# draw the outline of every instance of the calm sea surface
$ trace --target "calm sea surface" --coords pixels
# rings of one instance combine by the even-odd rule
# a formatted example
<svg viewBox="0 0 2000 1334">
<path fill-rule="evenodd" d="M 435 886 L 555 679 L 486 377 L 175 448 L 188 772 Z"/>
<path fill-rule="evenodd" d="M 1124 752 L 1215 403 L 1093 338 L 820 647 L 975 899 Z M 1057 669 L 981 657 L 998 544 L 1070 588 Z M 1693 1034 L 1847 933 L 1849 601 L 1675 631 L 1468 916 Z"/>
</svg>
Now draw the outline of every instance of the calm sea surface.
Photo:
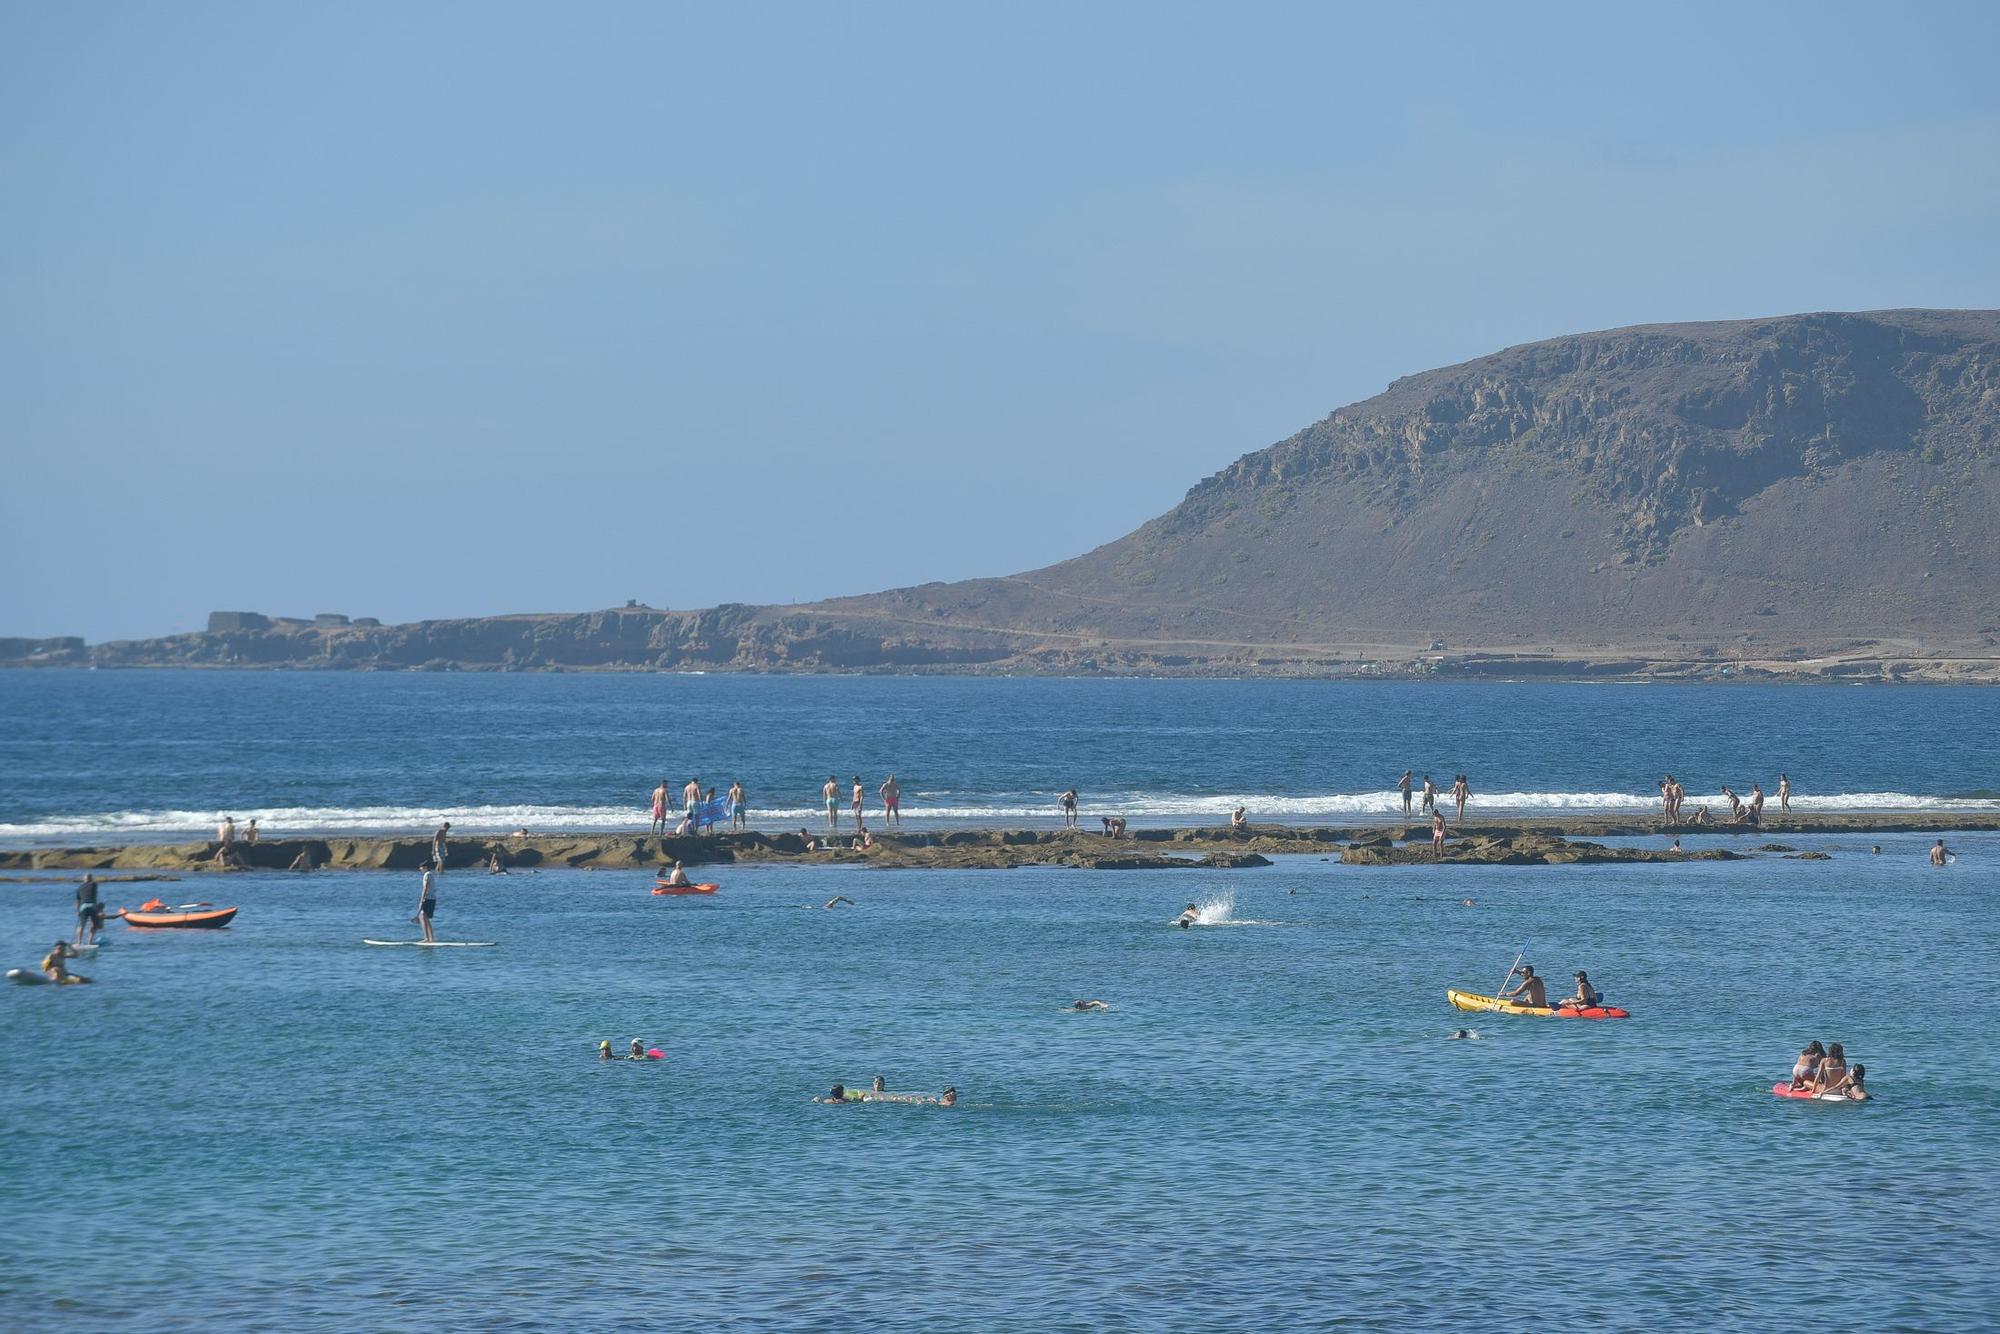
<svg viewBox="0 0 2000 1334">
<path fill-rule="evenodd" d="M 0 1323 L 10 1327 L 359 1329 L 704 1327 L 1353 1328 L 1991 1327 L 2000 1308 L 2000 1061 L 1993 1040 L 2000 835 L 1954 836 L 1958 864 L 1933 871 L 1919 835 L 1787 838 L 1832 860 L 1559 868 L 1354 868 L 1306 857 L 1247 872 L 898 871 L 770 865 L 728 868 L 712 901 L 653 899 L 645 874 L 565 871 L 445 877 L 439 934 L 498 946 L 437 952 L 363 947 L 362 938 L 411 937 L 416 883 L 402 874 L 248 874 L 109 888 L 114 907 L 151 893 L 241 905 L 228 931 L 143 934 L 113 924 L 85 988 L 0 987 Z M 1059 767 L 1090 791 L 1367 793 L 1412 761 L 1494 776 L 1488 791 L 1634 790 L 1667 765 L 1720 782 L 1786 765 L 1807 790 L 1937 795 L 1992 785 L 1993 696 L 1973 692 L 1292 686 L 1222 683 L 57 675 L 6 674 L 2 817 L 18 825 L 119 810 L 489 804 L 611 805 L 652 769 L 742 770 L 768 787 L 896 765 L 919 787 L 1001 804 Z M 1459 1016 L 1443 989 L 1491 990 L 1521 946 L 1551 976 L 1583 967 L 1633 1019 L 1606 1023 Z M 1799 1045 L 1816 1036 L 1868 1065 L 1875 1104 L 1827 1107 L 1772 1098 Z M 1 883 L 0 961 L 28 965 L 71 925 L 69 885 Z M 959 1107 L 814 1106 L 811 1095 L 881 1073 L 896 1090 L 960 1089 Z M 664 1047 L 666 1062 L 598 1064 L 599 1038 Z M 1192 899 L 1217 923 L 1182 933 L 1165 922 Z M 1083 995 L 1110 1001 L 1109 1014 L 1065 1013 Z"/>
<path fill-rule="evenodd" d="M 225 813 L 282 832 L 427 829 L 439 817 L 464 830 L 644 828 L 648 793 L 665 776 L 675 791 L 692 776 L 721 791 L 740 778 L 757 822 L 768 829 L 816 819 L 821 784 L 860 775 L 870 794 L 890 771 L 902 780 L 909 819 L 943 824 L 1053 822 L 1055 795 L 1075 784 L 1087 812 L 1160 822 L 1221 819 L 1240 801 L 1264 821 L 1345 821 L 1389 814 L 1396 778 L 1407 766 L 1445 786 L 1466 772 L 1482 812 L 1656 809 L 1660 774 L 1674 771 L 1699 802 L 1790 774 L 1803 808 L 2000 809 L 2000 690 L 1939 688 L 682 676 L 0 671 L 0 842 L 201 836 Z"/>
</svg>

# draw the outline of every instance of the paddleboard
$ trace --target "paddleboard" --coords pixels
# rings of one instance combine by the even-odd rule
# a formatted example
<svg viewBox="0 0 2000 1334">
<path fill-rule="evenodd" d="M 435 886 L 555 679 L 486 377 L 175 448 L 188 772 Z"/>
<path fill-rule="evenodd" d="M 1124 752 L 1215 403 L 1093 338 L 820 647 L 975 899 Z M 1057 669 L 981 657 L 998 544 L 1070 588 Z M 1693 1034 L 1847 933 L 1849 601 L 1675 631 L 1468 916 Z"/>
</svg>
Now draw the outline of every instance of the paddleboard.
<svg viewBox="0 0 2000 1334">
<path fill-rule="evenodd" d="M 7 971 L 6 976 L 8 981 L 22 985 L 49 985 L 54 981 L 38 970 L 15 968 Z M 77 985 L 89 983 L 91 979 L 75 974 L 68 974 L 63 985 Z"/>
<path fill-rule="evenodd" d="M 364 945 L 391 947 L 395 946 L 425 948 L 466 947 L 493 947 L 497 942 L 457 941 L 388 940 L 364 939 Z"/>
<path fill-rule="evenodd" d="M 1858 1101 L 1848 1097 L 1843 1093 L 1816 1093 L 1802 1089 L 1793 1089 L 1787 1081 L 1773 1085 L 1772 1091 L 1777 1097 L 1801 1100 L 1815 1100 L 1858 1105 Z"/>
</svg>

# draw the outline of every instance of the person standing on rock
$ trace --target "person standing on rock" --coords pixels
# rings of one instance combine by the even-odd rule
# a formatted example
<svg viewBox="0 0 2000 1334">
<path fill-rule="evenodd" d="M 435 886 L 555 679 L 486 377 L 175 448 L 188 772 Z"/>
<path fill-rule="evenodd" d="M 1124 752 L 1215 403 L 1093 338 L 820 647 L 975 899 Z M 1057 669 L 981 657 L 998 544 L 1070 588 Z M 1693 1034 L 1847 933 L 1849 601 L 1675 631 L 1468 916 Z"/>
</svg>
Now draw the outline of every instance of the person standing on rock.
<svg viewBox="0 0 2000 1334">
<path fill-rule="evenodd" d="M 1075 787 L 1070 787 L 1059 796 L 1059 805 L 1066 827 L 1072 829 L 1077 828 L 1079 795 Z"/>
<path fill-rule="evenodd" d="M 682 790 L 682 802 L 685 812 L 690 816 L 694 815 L 697 806 L 701 799 L 701 789 L 698 779 L 692 777 Z"/>
<path fill-rule="evenodd" d="M 1397 785 L 1401 798 L 1403 818 L 1407 821 L 1411 817 L 1412 808 L 1413 770 L 1406 769 L 1401 776 Z"/>
<path fill-rule="evenodd" d="M 447 821 L 442 823 L 434 833 L 432 840 L 432 861 L 439 870 L 444 868 L 448 846 L 448 837 L 451 826 Z"/>
<path fill-rule="evenodd" d="M 900 828 L 900 785 L 892 772 L 881 786 L 880 791 L 884 806 L 883 819 L 885 828 L 892 825 Z"/>
<path fill-rule="evenodd" d="M 728 794 L 728 798 L 732 821 L 732 830 L 747 830 L 747 814 L 745 804 L 745 793 L 739 779 L 732 782 Z"/>
<path fill-rule="evenodd" d="M 864 820 L 865 794 L 862 782 L 857 774 L 852 778 L 851 804 L 854 822 L 857 831 L 865 828 Z"/>
<path fill-rule="evenodd" d="M 1423 778 L 1421 790 L 1421 811 L 1427 814 L 1431 813 L 1435 810 L 1438 793 L 1437 789 L 1430 775 L 1426 774 Z"/>
<path fill-rule="evenodd" d="M 260 838 L 259 821 L 257 817 L 250 818 L 244 831 L 244 841 L 249 844 L 256 844 Z"/>
<path fill-rule="evenodd" d="M 1431 829 L 1434 861 L 1440 860 L 1447 833 L 1446 821 L 1441 811 L 1433 808 Z"/>
<path fill-rule="evenodd" d="M 1782 813 L 1786 815 L 1790 814 L 1791 785 L 1787 774 L 1781 772 L 1777 793 Z"/>
<path fill-rule="evenodd" d="M 1760 783 L 1753 783 L 1752 796 L 1748 803 L 1749 819 L 1752 824 L 1761 824 L 1761 813 L 1766 800 L 1766 796 Z"/>
<path fill-rule="evenodd" d="M 1455 803 L 1457 822 L 1463 823 L 1465 806 L 1471 795 L 1466 775 L 1460 773 L 1455 776 L 1451 794 Z"/>
<path fill-rule="evenodd" d="M 663 777 L 651 795 L 651 833 L 656 836 L 664 836 L 667 829 L 667 810 L 669 798 L 669 781 Z"/>
<path fill-rule="evenodd" d="M 825 804 L 829 831 L 836 833 L 839 807 L 839 786 L 837 778 L 831 775 L 822 789 Z"/>
</svg>

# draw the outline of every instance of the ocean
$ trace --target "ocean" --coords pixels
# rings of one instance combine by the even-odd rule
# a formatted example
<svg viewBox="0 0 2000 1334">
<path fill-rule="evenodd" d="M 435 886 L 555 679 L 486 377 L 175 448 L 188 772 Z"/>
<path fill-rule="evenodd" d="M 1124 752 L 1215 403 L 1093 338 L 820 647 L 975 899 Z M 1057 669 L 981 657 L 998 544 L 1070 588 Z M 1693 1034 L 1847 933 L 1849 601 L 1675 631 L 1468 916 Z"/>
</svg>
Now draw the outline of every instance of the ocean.
<svg viewBox="0 0 2000 1334">
<path fill-rule="evenodd" d="M 450 873 L 440 886 L 439 935 L 494 947 L 429 952 L 360 943 L 414 935 L 415 879 L 398 873 L 249 873 L 107 887 L 113 907 L 150 895 L 239 905 L 228 931 L 141 933 L 113 923 L 80 988 L 0 986 L 0 1314 L 10 1326 L 77 1329 L 918 1328 L 994 1323 L 1033 1329 L 1487 1328 L 1519 1323 L 1741 1329 L 1782 1323 L 1931 1330 L 1989 1327 L 2000 1304 L 2000 1058 L 1991 1040 L 2000 834 L 1952 836 L 1956 865 L 1930 868 L 1922 835 L 1786 836 L 1829 859 L 1542 867 L 1352 867 L 1309 855 L 1246 871 L 896 871 L 772 864 L 720 868 L 713 899 L 654 899 L 645 872 Z M 1662 768 L 1709 787 L 1789 770 L 1803 794 L 1990 802 L 1995 696 L 1969 691 L 1298 683 L 1 673 L 0 813 L 22 843 L 65 821 L 170 834 L 174 812 L 289 810 L 392 827 L 471 808 L 635 811 L 660 775 L 734 778 L 804 811 L 823 772 L 899 773 L 941 821 L 1035 813 L 1067 781 L 1153 814 L 1379 795 L 1407 765 L 1471 774 L 1475 792 L 1643 794 Z M 1520 950 L 1559 983 L 1581 967 L 1632 1019 L 1597 1023 L 1459 1014 L 1444 989 L 1492 990 Z M 69 881 L 1 883 L 0 958 L 27 966 L 71 925 Z M 1839 1107 L 1774 1099 L 1769 1090 L 1811 1038 L 1843 1041 L 1878 1098 Z M 898 1091 L 959 1090 L 959 1106 L 818 1106 L 812 1096 L 880 1074 Z M 662 1062 L 598 1062 L 598 1041 L 663 1048 Z M 1193 900 L 1206 925 L 1167 926 Z"/>
<path fill-rule="evenodd" d="M 224 813 L 271 833 L 428 831 L 441 818 L 463 832 L 644 829 L 650 791 L 664 777 L 675 795 L 690 777 L 722 792 L 743 781 L 754 826 L 772 830 L 821 821 L 820 789 L 829 776 L 874 790 L 893 771 L 905 789 L 905 819 L 920 825 L 1053 825 L 1057 793 L 1076 785 L 1086 813 L 1156 824 L 1217 822 L 1242 803 L 1255 821 L 1302 823 L 1388 818 L 1402 770 L 1432 774 L 1441 789 L 1466 772 L 1480 815 L 1657 810 L 1660 775 L 1673 771 L 1696 801 L 1725 812 L 1724 784 L 1746 797 L 1760 780 L 1774 805 L 1779 773 L 1791 775 L 1797 809 L 2000 810 L 2000 693 L 1973 688 L 629 675 L 0 671 L 0 844 L 207 837 Z"/>
</svg>

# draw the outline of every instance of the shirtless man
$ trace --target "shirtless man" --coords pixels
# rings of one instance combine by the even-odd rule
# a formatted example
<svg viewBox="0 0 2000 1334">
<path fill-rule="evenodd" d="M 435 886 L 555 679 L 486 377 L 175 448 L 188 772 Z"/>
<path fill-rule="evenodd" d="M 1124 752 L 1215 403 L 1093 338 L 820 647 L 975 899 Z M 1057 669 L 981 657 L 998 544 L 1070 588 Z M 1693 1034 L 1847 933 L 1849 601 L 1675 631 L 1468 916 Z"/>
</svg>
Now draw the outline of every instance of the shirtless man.
<svg viewBox="0 0 2000 1334">
<path fill-rule="evenodd" d="M 1517 970 L 1523 980 L 1518 985 L 1500 993 L 1500 999 L 1512 999 L 1523 1005 L 1539 1008 L 1549 1008 L 1545 981 L 1536 975 L 1532 966 L 1523 964 Z M 1509 973 L 1510 980 L 1515 974 Z"/>
<path fill-rule="evenodd" d="M 1436 786 L 1430 775 L 1426 774 L 1422 780 L 1421 793 L 1421 811 L 1428 814 L 1435 810 L 1438 793 Z"/>
<path fill-rule="evenodd" d="M 651 794 L 651 833 L 656 836 L 664 836 L 667 829 L 667 808 L 669 797 L 668 779 L 662 778 Z"/>
<path fill-rule="evenodd" d="M 1929 863 L 1935 867 L 1943 867 L 1956 855 L 1952 850 L 1948 849 L 1940 837 L 1934 844 L 1929 853 Z"/>
<path fill-rule="evenodd" d="M 900 826 L 900 785 L 892 772 L 879 789 L 883 804 L 883 818 L 885 826 L 890 825 Z"/>
<path fill-rule="evenodd" d="M 1789 815 L 1790 809 L 1791 785 L 1787 774 L 1781 772 L 1777 793 L 1781 809 L 1781 813 Z"/>
<path fill-rule="evenodd" d="M 1240 805 L 1231 814 L 1231 828 L 1235 830 L 1247 829 L 1247 808 Z"/>
<path fill-rule="evenodd" d="M 747 829 L 747 815 L 744 790 L 739 780 L 734 780 L 727 794 L 731 812 L 732 824 L 732 831 Z"/>
<path fill-rule="evenodd" d="M 1407 768 L 1401 776 L 1397 785 L 1401 798 L 1403 817 L 1406 821 L 1410 818 L 1412 807 L 1413 771 Z"/>
<path fill-rule="evenodd" d="M 697 778 L 691 778 L 682 790 L 682 806 L 687 813 L 692 814 L 702 798 L 702 790 Z"/>
<path fill-rule="evenodd" d="M 857 774 L 852 778 L 851 805 L 854 823 L 857 830 L 864 829 L 865 794 L 861 779 Z"/>
<path fill-rule="evenodd" d="M 662 883 L 669 887 L 687 887 L 691 882 L 680 861 L 676 859 L 670 872 L 660 878 Z"/>
<path fill-rule="evenodd" d="M 837 779 L 830 775 L 822 790 L 826 811 L 829 831 L 837 833 L 839 804 L 839 785 Z"/>
</svg>

